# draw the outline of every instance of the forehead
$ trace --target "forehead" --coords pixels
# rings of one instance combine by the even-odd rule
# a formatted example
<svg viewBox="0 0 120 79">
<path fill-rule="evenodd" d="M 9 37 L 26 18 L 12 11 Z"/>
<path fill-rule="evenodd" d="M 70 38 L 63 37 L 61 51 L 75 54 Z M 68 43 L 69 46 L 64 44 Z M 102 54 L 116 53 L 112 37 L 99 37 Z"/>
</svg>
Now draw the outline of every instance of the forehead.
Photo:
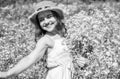
<svg viewBox="0 0 120 79">
<path fill-rule="evenodd" d="M 53 14 L 52 11 L 48 10 L 46 11 L 45 11 L 38 13 L 38 17 L 43 17 L 50 14 Z"/>
</svg>

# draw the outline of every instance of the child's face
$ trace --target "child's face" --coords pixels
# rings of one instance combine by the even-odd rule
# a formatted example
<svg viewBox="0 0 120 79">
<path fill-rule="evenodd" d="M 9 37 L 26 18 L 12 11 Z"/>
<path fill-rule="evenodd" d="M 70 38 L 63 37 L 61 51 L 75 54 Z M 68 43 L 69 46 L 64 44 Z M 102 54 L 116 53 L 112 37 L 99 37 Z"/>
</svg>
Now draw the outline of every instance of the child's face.
<svg viewBox="0 0 120 79">
<path fill-rule="evenodd" d="M 47 11 L 43 12 L 39 14 L 38 15 L 39 22 L 42 29 L 48 31 L 46 32 L 51 32 L 55 30 L 56 29 L 57 21 L 55 17 L 54 17 L 52 12 L 50 11 Z"/>
</svg>

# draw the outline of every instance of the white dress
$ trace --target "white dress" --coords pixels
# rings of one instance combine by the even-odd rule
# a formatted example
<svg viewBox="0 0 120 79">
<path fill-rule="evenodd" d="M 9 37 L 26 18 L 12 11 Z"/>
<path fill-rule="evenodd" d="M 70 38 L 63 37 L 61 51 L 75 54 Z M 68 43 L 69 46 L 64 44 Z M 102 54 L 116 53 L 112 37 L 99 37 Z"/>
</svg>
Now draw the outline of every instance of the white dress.
<svg viewBox="0 0 120 79">
<path fill-rule="evenodd" d="M 72 72 L 71 74 L 73 66 L 72 63 L 72 59 L 71 55 L 68 51 L 68 49 L 66 45 L 61 43 L 63 42 L 63 39 L 57 39 L 56 41 L 55 39 L 55 44 L 51 52 L 48 53 L 47 64 L 47 65 L 49 69 L 47 74 L 46 79 L 73 79 L 71 78 L 72 76 Z"/>
</svg>

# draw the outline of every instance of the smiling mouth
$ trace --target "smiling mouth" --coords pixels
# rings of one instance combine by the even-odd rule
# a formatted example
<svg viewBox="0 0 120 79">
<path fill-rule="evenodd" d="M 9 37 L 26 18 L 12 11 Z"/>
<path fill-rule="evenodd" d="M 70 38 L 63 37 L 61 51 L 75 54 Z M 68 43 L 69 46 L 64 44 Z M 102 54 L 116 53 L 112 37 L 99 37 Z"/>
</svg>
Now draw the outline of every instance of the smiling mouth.
<svg viewBox="0 0 120 79">
<path fill-rule="evenodd" d="M 46 24 L 45 23 L 44 27 L 48 27 L 49 25 L 53 25 L 54 23 L 55 22 L 50 22 Z"/>
</svg>

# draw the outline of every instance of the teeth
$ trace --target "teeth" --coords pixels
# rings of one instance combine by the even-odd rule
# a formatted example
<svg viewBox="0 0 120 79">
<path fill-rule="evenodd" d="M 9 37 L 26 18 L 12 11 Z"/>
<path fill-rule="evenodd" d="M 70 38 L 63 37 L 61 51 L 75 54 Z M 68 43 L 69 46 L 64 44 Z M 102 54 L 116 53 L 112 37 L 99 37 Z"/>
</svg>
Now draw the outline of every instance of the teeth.
<svg viewBox="0 0 120 79">
<path fill-rule="evenodd" d="M 54 24 L 54 22 L 49 22 L 48 24 L 44 24 L 44 27 L 46 27 L 50 25 Z"/>
<path fill-rule="evenodd" d="M 51 24 L 53 24 L 53 22 L 48 23 Z"/>
<path fill-rule="evenodd" d="M 47 24 L 44 24 L 44 27 L 47 27 Z"/>
</svg>

